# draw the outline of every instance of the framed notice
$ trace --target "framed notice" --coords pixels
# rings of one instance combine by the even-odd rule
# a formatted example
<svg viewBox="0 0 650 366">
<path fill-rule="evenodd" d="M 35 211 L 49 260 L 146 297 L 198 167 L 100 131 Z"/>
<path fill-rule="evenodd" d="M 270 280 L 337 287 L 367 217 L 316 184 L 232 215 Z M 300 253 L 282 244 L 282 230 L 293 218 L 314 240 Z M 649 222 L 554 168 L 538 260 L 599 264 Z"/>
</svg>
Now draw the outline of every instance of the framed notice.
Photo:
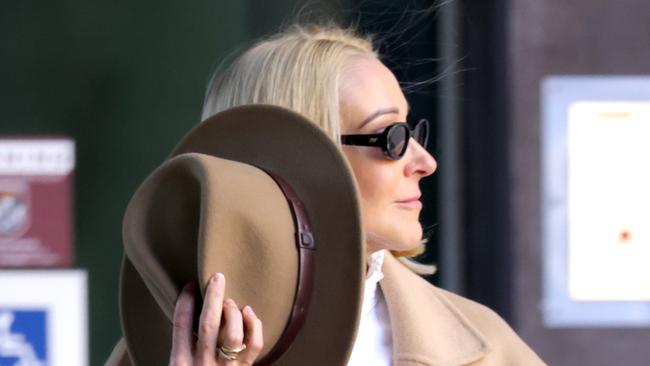
<svg viewBox="0 0 650 366">
<path fill-rule="evenodd" d="M 549 77 L 542 83 L 543 137 L 542 146 L 543 170 L 544 316 L 545 324 L 550 327 L 601 326 L 617 327 L 650 325 L 650 198 L 650 77 L 575 77 Z"/>
<path fill-rule="evenodd" d="M 87 279 L 86 272 L 82 270 L 2 270 L 0 274 L 0 335 L 0 365 L 61 366 L 85 366 L 88 362 L 87 316 Z"/>
<path fill-rule="evenodd" d="M 73 264 L 73 198 L 72 189 L 75 160 L 74 140 L 66 138 L 45 137 L 39 138 L 0 137 L 0 267 L 66 267 Z"/>
</svg>

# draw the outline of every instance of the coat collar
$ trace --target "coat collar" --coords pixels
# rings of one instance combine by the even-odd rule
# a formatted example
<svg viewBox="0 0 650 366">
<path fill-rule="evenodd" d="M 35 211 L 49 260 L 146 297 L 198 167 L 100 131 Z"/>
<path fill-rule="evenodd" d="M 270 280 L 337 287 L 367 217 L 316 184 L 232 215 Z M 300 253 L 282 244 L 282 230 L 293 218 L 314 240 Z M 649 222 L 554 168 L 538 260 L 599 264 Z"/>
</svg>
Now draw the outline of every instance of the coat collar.
<svg viewBox="0 0 650 366">
<path fill-rule="evenodd" d="M 396 366 L 417 364 L 435 366 L 455 366 L 466 365 L 483 357 L 490 350 L 487 341 L 469 321 L 459 311 L 456 307 L 447 300 L 441 290 L 433 286 L 400 263 L 394 256 L 387 252 L 384 261 L 383 270 L 385 277 L 380 283 L 388 308 L 393 338 L 393 359 Z"/>
</svg>

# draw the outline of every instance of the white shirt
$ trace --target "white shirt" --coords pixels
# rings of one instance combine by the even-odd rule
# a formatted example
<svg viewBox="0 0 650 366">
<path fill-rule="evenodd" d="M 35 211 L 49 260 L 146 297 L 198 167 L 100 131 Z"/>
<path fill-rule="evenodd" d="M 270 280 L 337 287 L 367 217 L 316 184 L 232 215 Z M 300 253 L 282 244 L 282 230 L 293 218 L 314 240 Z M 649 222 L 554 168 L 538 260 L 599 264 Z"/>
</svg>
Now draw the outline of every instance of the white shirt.
<svg viewBox="0 0 650 366">
<path fill-rule="evenodd" d="M 390 321 L 385 300 L 378 284 L 383 277 L 382 267 L 384 259 L 384 251 L 380 250 L 371 254 L 368 258 L 368 270 L 365 282 L 360 325 L 348 366 L 378 366 L 391 365 L 392 353 L 392 339 Z"/>
</svg>

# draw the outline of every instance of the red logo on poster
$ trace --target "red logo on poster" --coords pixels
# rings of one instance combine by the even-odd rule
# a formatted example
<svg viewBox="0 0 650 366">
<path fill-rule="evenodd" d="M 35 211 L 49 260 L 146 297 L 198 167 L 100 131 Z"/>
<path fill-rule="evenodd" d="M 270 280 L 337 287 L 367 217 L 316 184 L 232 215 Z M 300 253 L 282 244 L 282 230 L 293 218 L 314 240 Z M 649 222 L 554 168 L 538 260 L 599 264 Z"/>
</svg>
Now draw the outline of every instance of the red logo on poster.
<svg viewBox="0 0 650 366">
<path fill-rule="evenodd" d="M 16 181 L 0 181 L 0 238 L 6 239 L 22 235 L 28 229 L 30 216 L 29 207 L 29 197 L 26 185 Z"/>
</svg>

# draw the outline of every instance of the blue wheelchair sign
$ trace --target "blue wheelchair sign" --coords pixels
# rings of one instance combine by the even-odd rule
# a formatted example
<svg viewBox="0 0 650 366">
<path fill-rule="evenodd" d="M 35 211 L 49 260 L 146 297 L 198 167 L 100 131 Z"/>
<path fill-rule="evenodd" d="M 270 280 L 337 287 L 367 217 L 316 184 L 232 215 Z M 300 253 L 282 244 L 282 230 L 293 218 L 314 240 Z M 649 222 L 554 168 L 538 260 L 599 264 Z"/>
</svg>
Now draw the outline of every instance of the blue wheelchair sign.
<svg viewBox="0 0 650 366">
<path fill-rule="evenodd" d="M 47 314 L 46 310 L 23 310 L 0 308 L 0 366 L 45 366 L 48 364 L 47 359 L 47 342 L 46 338 L 47 320 Z"/>
</svg>

